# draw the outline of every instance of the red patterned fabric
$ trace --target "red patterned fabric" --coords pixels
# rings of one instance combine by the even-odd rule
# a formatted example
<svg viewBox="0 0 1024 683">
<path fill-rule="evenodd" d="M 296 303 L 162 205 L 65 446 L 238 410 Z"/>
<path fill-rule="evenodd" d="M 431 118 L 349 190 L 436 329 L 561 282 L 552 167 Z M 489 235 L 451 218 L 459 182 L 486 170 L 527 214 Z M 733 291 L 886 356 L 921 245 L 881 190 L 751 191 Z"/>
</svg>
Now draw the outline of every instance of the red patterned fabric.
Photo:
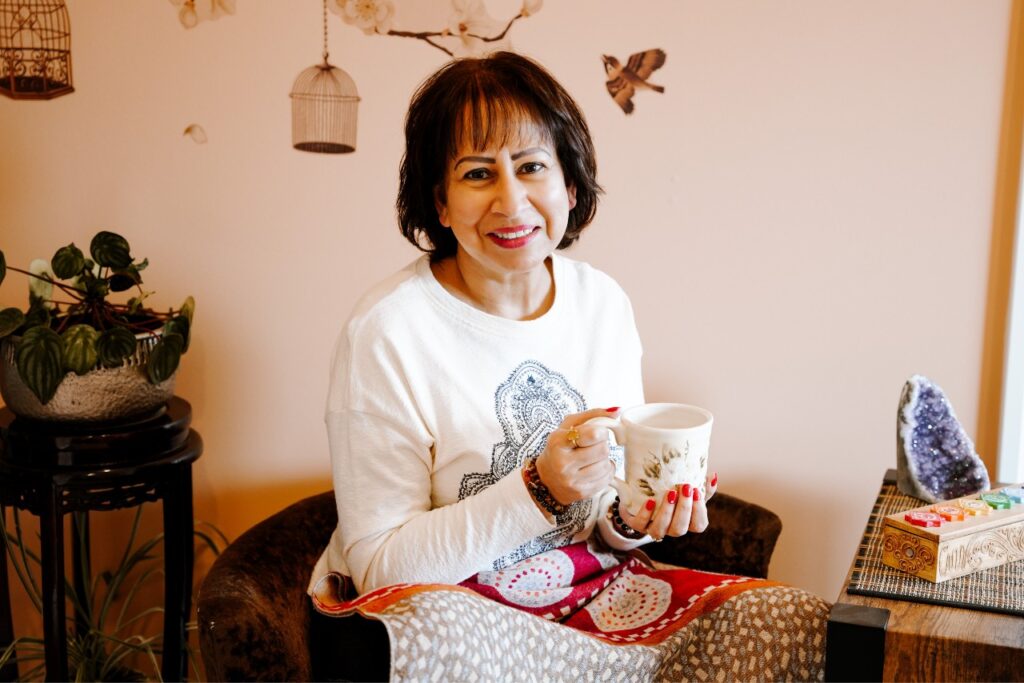
<svg viewBox="0 0 1024 683">
<path fill-rule="evenodd" d="M 406 584 L 381 588 L 351 600 L 340 600 L 342 584 L 336 583 L 314 592 L 314 604 L 321 613 L 340 616 L 357 611 L 368 616 L 381 613 L 396 602 L 415 593 L 434 591 L 471 591 L 497 602 L 565 625 L 611 644 L 649 645 L 659 643 L 698 617 L 714 610 L 727 600 L 745 591 L 779 584 L 764 580 L 685 569 L 660 570 L 652 568 L 636 557 L 626 557 L 598 549 L 583 541 L 529 558 L 505 570 L 482 572 L 456 586 L 444 585 Z"/>
</svg>

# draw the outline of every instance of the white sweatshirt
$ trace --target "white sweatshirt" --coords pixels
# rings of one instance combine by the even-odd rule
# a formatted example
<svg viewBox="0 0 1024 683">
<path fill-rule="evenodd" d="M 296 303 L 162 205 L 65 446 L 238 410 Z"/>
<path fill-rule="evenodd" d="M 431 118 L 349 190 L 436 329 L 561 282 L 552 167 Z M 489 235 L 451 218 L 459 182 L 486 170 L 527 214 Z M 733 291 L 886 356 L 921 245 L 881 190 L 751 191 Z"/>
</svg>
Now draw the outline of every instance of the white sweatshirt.
<svg viewBox="0 0 1024 683">
<path fill-rule="evenodd" d="M 596 523 L 607 544 L 625 551 L 650 540 L 630 541 L 615 533 L 604 516 L 615 495 L 614 488 L 575 504 L 553 524 L 535 505 L 521 477 L 523 459 L 542 453 L 548 435 L 566 415 L 594 407 L 629 406 L 643 402 L 640 344 L 629 299 L 613 279 L 588 265 L 556 255 L 552 256 L 556 293 L 551 309 L 535 321 L 516 321 L 490 315 L 455 298 L 434 279 L 426 255 L 371 290 L 357 306 L 338 339 L 334 355 L 326 415 L 339 523 L 311 578 L 310 589 L 331 571 L 350 576 L 359 594 L 394 583 L 458 583 L 480 571 L 500 569 L 538 553 L 589 537 Z M 622 477 L 621 448 L 612 451 Z"/>
</svg>

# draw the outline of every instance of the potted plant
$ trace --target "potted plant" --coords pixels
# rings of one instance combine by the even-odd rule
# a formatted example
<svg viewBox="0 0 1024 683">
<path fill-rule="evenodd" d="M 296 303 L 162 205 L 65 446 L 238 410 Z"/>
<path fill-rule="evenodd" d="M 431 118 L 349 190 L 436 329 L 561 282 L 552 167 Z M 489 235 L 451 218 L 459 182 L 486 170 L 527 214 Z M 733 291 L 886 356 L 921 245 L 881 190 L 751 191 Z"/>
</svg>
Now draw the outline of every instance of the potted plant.
<svg viewBox="0 0 1024 683">
<path fill-rule="evenodd" d="M 8 407 L 17 415 L 32 418 L 88 421 L 114 419 L 144 412 L 163 404 L 173 393 L 173 382 L 182 354 L 188 350 L 195 302 L 190 295 L 178 310 L 159 312 L 144 305 L 151 292 L 143 291 L 141 274 L 149 260 L 136 261 L 124 236 L 103 230 L 91 239 L 88 257 L 73 243 L 58 249 L 49 262 L 37 258 L 27 270 L 9 266 L 0 251 L 0 284 L 9 270 L 29 277 L 29 304 L 26 311 L 11 307 L 0 311 L 0 393 Z M 134 290 L 124 303 L 111 302 L 109 295 Z"/>
</svg>

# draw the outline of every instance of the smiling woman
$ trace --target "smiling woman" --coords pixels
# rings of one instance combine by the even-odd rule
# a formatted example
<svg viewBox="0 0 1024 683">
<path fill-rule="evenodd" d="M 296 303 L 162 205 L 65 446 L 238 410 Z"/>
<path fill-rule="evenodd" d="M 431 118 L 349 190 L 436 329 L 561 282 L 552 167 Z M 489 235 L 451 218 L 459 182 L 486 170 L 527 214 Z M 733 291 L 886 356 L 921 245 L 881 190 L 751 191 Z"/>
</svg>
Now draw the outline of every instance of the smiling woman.
<svg viewBox="0 0 1024 683">
<path fill-rule="evenodd" d="M 609 429 L 590 420 L 618 415 L 618 407 L 643 403 L 640 344 L 629 299 L 610 276 L 558 253 L 575 242 L 594 216 L 599 192 L 593 146 L 585 119 L 570 95 L 539 65 L 513 53 L 496 53 L 488 58 L 454 61 L 430 77 L 414 95 L 408 112 L 398 205 L 401 233 L 427 254 L 369 292 L 346 323 L 336 347 L 326 414 L 339 522 L 309 581 L 314 605 L 326 618 L 357 613 L 387 622 L 394 663 L 417 658 L 402 643 L 421 642 L 418 635 L 376 608 L 395 600 L 414 613 L 422 596 L 439 615 L 462 613 L 456 603 L 465 598 L 489 627 L 465 621 L 449 625 L 487 640 L 521 629 L 516 619 L 561 621 L 566 625 L 548 638 L 528 639 L 529 660 L 544 669 L 554 642 L 573 648 L 594 676 L 611 661 L 655 679 L 664 670 L 684 679 L 709 675 L 707 652 L 692 656 L 676 643 L 707 640 L 710 628 L 741 631 L 756 609 L 718 609 L 733 597 L 762 604 L 767 597 L 795 605 L 763 640 L 779 657 L 750 660 L 743 676 L 770 678 L 820 678 L 825 605 L 806 593 L 747 578 L 677 569 L 662 571 L 625 553 L 653 541 L 704 531 L 708 525 L 707 502 L 718 488 L 715 472 L 703 484 L 684 482 L 646 501 L 635 514 L 618 502 L 611 479 L 623 475 L 622 451 L 609 445 Z M 459 679 L 472 664 L 464 641 L 432 645 L 424 669 Z M 319 618 L 314 626 L 338 643 L 366 638 L 359 619 Z M 503 657 L 488 677 L 512 678 L 520 658 Z M 517 608 L 514 618 L 495 603 Z M 368 677 L 339 670 L 339 677 Z"/>
<path fill-rule="evenodd" d="M 569 211 L 576 205 L 574 185 L 567 187 L 559 162 L 552 148 L 532 126 L 527 126 L 515 144 L 496 149 L 472 150 L 464 142 L 447 172 L 443 192 L 438 192 L 437 211 L 440 224 L 451 230 L 459 244 L 456 254 L 432 265 L 433 273 L 440 283 L 453 294 L 490 313 L 517 320 L 535 319 L 549 309 L 554 297 L 553 278 L 546 261 L 564 238 Z"/>
</svg>

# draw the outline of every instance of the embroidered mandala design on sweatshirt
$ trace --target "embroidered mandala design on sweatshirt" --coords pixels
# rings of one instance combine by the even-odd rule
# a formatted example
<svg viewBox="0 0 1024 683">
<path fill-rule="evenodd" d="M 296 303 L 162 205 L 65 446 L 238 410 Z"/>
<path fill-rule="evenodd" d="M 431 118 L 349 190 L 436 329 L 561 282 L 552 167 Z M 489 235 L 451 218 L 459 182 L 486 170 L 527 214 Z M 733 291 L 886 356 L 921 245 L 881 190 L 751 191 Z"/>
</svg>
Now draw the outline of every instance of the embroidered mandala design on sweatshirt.
<svg viewBox="0 0 1024 683">
<path fill-rule="evenodd" d="M 543 453 L 549 433 L 557 428 L 566 415 L 586 410 L 585 398 L 560 374 L 552 371 L 539 362 L 530 360 L 520 364 L 497 389 L 495 395 L 495 412 L 503 431 L 504 440 L 493 446 L 490 472 L 469 473 L 463 477 L 459 491 L 459 500 L 475 495 L 521 467 L 525 459 Z M 591 511 L 592 501 L 588 499 L 570 505 L 565 513 L 556 517 L 556 528 L 530 541 L 493 563 L 493 571 L 502 570 L 526 558 L 569 544 L 574 536 L 583 529 Z"/>
</svg>

